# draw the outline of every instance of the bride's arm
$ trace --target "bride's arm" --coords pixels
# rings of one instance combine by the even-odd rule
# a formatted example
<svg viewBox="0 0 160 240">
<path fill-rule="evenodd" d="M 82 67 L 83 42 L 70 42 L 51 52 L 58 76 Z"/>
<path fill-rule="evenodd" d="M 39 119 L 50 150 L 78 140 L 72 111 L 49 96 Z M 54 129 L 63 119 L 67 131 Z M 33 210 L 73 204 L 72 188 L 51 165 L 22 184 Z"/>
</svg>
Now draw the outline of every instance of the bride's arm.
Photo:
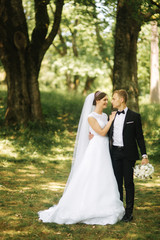
<svg viewBox="0 0 160 240">
<path fill-rule="evenodd" d="M 89 125 L 93 128 L 92 129 L 100 135 L 103 136 L 105 136 L 109 130 L 113 121 L 115 117 L 115 114 L 117 113 L 113 112 L 112 113 L 110 116 L 110 118 L 108 122 L 104 128 L 102 129 L 95 118 L 91 117 L 88 118 Z"/>
</svg>

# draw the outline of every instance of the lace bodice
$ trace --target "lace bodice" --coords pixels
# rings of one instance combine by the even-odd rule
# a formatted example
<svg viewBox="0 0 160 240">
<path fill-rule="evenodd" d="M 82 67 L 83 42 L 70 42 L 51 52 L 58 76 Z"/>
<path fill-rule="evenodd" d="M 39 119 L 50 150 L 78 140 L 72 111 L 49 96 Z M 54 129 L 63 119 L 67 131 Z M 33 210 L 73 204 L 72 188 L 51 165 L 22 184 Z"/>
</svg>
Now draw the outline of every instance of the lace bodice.
<svg viewBox="0 0 160 240">
<path fill-rule="evenodd" d="M 93 112 L 89 114 L 88 117 L 92 117 L 96 119 L 99 124 L 101 128 L 104 128 L 108 121 L 108 117 L 106 113 L 99 114 L 95 112 Z M 89 124 L 89 130 L 92 134 L 100 136 L 99 135 L 99 134 L 94 131 Z"/>
</svg>

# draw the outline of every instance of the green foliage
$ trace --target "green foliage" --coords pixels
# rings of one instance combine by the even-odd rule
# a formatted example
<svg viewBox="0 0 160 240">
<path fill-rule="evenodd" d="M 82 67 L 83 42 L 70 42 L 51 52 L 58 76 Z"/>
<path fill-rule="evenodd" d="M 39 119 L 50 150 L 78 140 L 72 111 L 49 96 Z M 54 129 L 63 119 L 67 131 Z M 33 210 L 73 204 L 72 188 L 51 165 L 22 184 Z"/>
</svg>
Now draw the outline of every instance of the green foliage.
<svg viewBox="0 0 160 240">
<path fill-rule="evenodd" d="M 35 16 L 34 9 L 34 1 L 27 0 L 23 0 L 23 5 L 25 14 L 28 27 L 28 32 L 31 39 L 31 35 L 33 30 L 35 26 L 35 21 L 34 14 Z"/>
<path fill-rule="evenodd" d="M 88 76 L 96 78 L 90 87 L 90 91 L 92 91 L 96 88 L 106 89 L 107 92 L 111 93 L 112 89 L 112 73 L 114 53 L 113 54 L 114 46 L 114 41 L 116 1 L 112 0 L 110 1 L 66 1 L 64 6 L 61 24 L 61 37 L 63 37 L 63 41 L 60 40 L 60 35 L 57 35 L 53 45 L 50 47 L 45 56 L 41 68 L 39 80 L 41 89 L 58 89 L 65 90 L 69 88 L 75 91 L 75 77 L 78 82 L 78 92 L 82 92 L 84 88 Z M 140 96 L 144 96 L 149 93 L 150 81 L 150 24 L 145 24 L 139 35 L 138 46 L 138 76 Z M 33 30 L 34 22 L 34 10 L 33 1 L 24 0 L 24 6 L 26 13 L 27 21 L 30 31 Z M 148 6 L 148 1 L 140 1 L 143 13 L 147 13 L 149 5 Z M 49 16 L 52 21 L 53 18 L 54 5 L 51 3 L 48 7 Z M 79 56 L 75 56 L 73 50 L 73 35 L 75 33 L 76 48 Z M 101 45 L 98 41 L 96 34 L 96 25 L 98 25 L 101 38 Z M 138 5 L 135 4 L 136 9 Z"/>
<path fill-rule="evenodd" d="M 18 159 L 23 155 L 24 159 L 31 154 L 36 156 L 40 154 L 46 155 L 47 154 L 53 154 L 53 150 L 55 150 L 57 146 L 62 145 L 60 148 L 63 148 L 63 145 L 66 140 L 66 133 L 69 131 L 71 135 L 75 136 L 74 132 L 77 127 L 83 103 L 84 98 L 82 96 L 78 96 L 74 94 L 69 94 L 66 92 L 62 93 L 52 92 L 43 92 L 41 98 L 42 102 L 43 112 L 45 120 L 43 123 L 31 122 L 25 127 L 16 125 L 11 127 L 4 125 L 5 102 L 6 96 L 6 92 L 2 92 L 0 115 L 0 120 L 1 126 L 0 133 L 6 143 L 14 148 Z M 64 142 L 62 141 L 60 142 L 59 134 L 64 136 Z"/>
<path fill-rule="evenodd" d="M 113 0 L 95 1 L 88 0 L 86 1 L 65 1 L 60 29 L 64 42 L 60 40 L 60 35 L 57 35 L 53 45 L 48 50 L 43 60 L 39 78 L 40 86 L 41 90 L 56 89 L 65 90 L 69 88 L 75 91 L 75 79 L 77 80 L 78 84 L 77 92 L 81 93 L 85 87 L 86 81 L 88 76 L 95 78 L 94 82 L 91 85 L 89 91 L 93 91 L 98 88 L 102 89 L 111 95 L 112 87 L 112 72 L 114 61 L 114 39 L 115 23 L 116 7 L 117 1 Z M 144 25 L 139 35 L 138 44 L 138 79 L 140 96 L 146 96 L 149 94 L 150 80 L 150 23 Z M 29 31 L 30 38 L 35 25 L 34 14 L 34 1 L 23 0 L 23 4 Z M 153 8 L 156 8 L 148 1 L 134 1 L 135 5 L 131 0 L 131 6 L 137 9 L 139 3 L 141 6 L 141 11 L 145 14 Z M 52 25 L 55 7 L 54 1 L 50 1 L 48 5 L 48 10 L 50 21 L 49 29 Z M 75 56 L 73 50 L 73 36 L 75 32 L 76 45 L 78 56 Z M 96 33 L 96 26 L 98 26 L 100 35 L 99 42 Z"/>
<path fill-rule="evenodd" d="M 150 92 L 150 41 L 151 31 L 150 24 L 147 24 L 143 26 L 141 31 L 139 35 L 138 42 L 138 52 L 137 56 L 138 66 L 138 81 L 140 96 L 144 96 Z"/>
<path fill-rule="evenodd" d="M 78 92 L 82 92 L 85 87 L 85 84 L 88 76 L 94 78 L 95 78 L 94 85 L 90 87 L 91 91 L 93 88 L 101 86 L 102 88 L 111 85 L 111 77 L 110 79 L 111 71 L 111 66 L 113 66 L 113 36 L 110 30 L 113 23 L 108 21 L 104 21 L 98 10 L 97 15 L 99 18 L 94 17 L 94 8 L 92 5 L 86 9 L 86 6 L 77 4 L 73 4 L 73 1 L 71 1 L 64 6 L 59 36 L 57 36 L 54 42 L 54 45 L 50 47 L 50 48 L 46 55 L 42 64 L 42 68 L 40 74 L 40 82 L 41 86 L 46 87 L 50 86 L 52 88 L 69 89 L 67 88 L 74 89 L 75 87 L 75 77 L 77 77 L 78 83 Z M 99 43 L 97 42 L 96 29 L 96 24 L 98 24 L 103 39 L 104 53 L 107 59 L 106 58 L 104 63 L 99 52 Z"/>
<path fill-rule="evenodd" d="M 151 27 L 150 23 L 148 23 L 143 26 L 139 35 L 138 42 L 138 50 L 137 54 L 138 68 L 138 81 L 140 96 L 145 96 L 149 98 L 150 90 L 150 64 L 151 46 Z M 159 64 L 160 62 L 160 54 L 159 56 Z M 159 42 L 159 48 L 160 46 L 160 40 Z M 160 33 L 160 28 L 158 28 L 159 30 Z"/>
<path fill-rule="evenodd" d="M 160 109 L 160 105 L 158 104 L 144 104 L 140 106 L 140 109 L 143 123 L 145 139 L 147 144 L 148 153 L 150 157 L 150 159 L 154 162 L 159 162 L 160 156 L 160 147 L 159 149 L 160 143 L 160 117 L 159 113 Z"/>
</svg>

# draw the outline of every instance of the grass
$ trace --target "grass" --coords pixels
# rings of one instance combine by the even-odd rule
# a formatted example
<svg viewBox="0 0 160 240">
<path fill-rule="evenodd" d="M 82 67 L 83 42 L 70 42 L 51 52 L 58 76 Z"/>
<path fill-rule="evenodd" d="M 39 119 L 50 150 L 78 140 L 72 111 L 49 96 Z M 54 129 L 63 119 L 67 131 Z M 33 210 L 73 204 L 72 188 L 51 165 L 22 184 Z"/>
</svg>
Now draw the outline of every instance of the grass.
<svg viewBox="0 0 160 240">
<path fill-rule="evenodd" d="M 0 106 L 0 122 L 1 126 L 0 133 L 0 200 L 1 207 L 0 214 L 0 239 L 11 240 L 9 239 L 17 240 L 21 239 L 32 240 L 55 240 L 115 240 L 119 239 L 128 240 L 158 240 L 160 235 L 159 225 L 160 221 L 159 213 L 160 207 L 159 201 L 160 197 L 160 168 L 159 164 L 160 154 L 160 132 L 159 105 L 141 105 L 141 112 L 148 152 L 151 162 L 155 168 L 153 179 L 144 181 L 135 179 L 136 191 L 134 215 L 134 220 L 130 223 L 124 223 L 120 222 L 114 225 L 100 226 L 95 225 L 93 226 L 83 224 L 67 225 L 59 225 L 52 223 L 48 224 L 44 224 L 38 220 L 37 212 L 50 206 L 57 203 L 61 196 L 70 171 L 71 162 L 76 132 L 76 129 L 83 101 L 80 96 L 71 95 L 55 92 L 51 93 L 47 92 L 42 93 L 42 102 L 46 123 L 42 125 L 30 123 L 25 129 L 21 126 L 17 127 L 5 127 L 3 124 L 3 118 L 5 110 L 6 95 L 6 91 L 1 91 Z M 150 116 L 148 110 L 154 110 Z"/>
</svg>

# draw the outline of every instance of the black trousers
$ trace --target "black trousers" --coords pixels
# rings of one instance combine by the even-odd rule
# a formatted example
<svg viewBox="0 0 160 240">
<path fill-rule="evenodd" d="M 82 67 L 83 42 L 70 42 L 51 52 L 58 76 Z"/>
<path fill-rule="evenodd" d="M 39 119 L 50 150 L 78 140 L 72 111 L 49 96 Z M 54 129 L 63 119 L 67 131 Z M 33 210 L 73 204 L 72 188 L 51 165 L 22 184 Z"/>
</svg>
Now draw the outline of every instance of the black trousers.
<svg viewBox="0 0 160 240">
<path fill-rule="evenodd" d="M 126 193 L 126 213 L 131 214 L 133 210 L 134 202 L 134 194 L 135 190 L 134 189 L 133 172 L 133 168 L 136 162 L 126 158 L 124 148 L 120 148 L 116 147 L 113 146 L 111 150 L 111 155 L 114 172 L 118 185 L 120 196 L 121 201 L 123 201 L 123 180 Z"/>
</svg>

